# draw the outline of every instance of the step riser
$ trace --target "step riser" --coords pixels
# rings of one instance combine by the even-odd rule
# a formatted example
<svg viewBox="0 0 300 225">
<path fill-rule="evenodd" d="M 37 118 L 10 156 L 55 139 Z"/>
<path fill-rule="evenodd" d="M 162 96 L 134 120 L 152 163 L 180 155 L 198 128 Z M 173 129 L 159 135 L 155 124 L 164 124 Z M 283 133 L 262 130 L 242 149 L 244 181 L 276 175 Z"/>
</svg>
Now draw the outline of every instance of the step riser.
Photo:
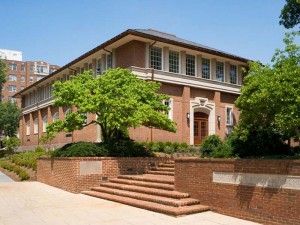
<svg viewBox="0 0 300 225">
<path fill-rule="evenodd" d="M 176 170 L 174 168 L 170 168 L 160 167 L 156 167 L 158 168 L 153 168 L 152 171 L 156 171 L 169 172 L 173 172 Z"/>
<path fill-rule="evenodd" d="M 148 174 L 160 175 L 173 176 L 174 176 L 174 172 L 170 172 L 160 171 L 148 171 Z"/>
<path fill-rule="evenodd" d="M 143 178 L 131 176 L 130 177 L 125 175 L 124 177 L 124 175 L 120 175 L 119 177 L 118 175 L 118 178 L 123 179 L 134 180 L 138 181 L 151 182 L 157 183 L 168 184 L 174 185 L 174 181 L 162 180 L 153 179 L 149 178 Z"/>
<path fill-rule="evenodd" d="M 198 206 L 193 207 L 192 205 L 190 209 L 182 209 L 174 207 L 170 207 L 162 205 L 157 207 L 157 203 L 155 206 L 151 205 L 148 204 L 143 201 L 131 201 L 131 199 L 125 198 L 120 197 L 107 194 L 103 194 L 99 193 L 97 194 L 93 194 L 89 192 L 86 191 L 81 193 L 89 195 L 91 196 L 100 198 L 117 202 L 136 207 L 156 212 L 166 214 L 172 216 L 176 216 L 174 217 L 181 216 L 196 213 L 204 212 L 209 210 L 209 207 L 201 206 L 196 207 Z"/>
<path fill-rule="evenodd" d="M 179 207 L 186 206 L 195 205 L 200 203 L 200 201 L 196 200 L 187 200 L 184 202 L 178 202 L 180 201 L 175 202 L 174 199 L 159 199 L 162 197 L 158 196 L 146 196 L 146 195 L 134 192 L 126 192 L 114 189 L 104 188 L 100 189 L 102 190 L 98 189 L 97 191 L 119 196 L 131 198 L 146 201 L 148 201 L 161 204 L 175 207 Z"/>
<path fill-rule="evenodd" d="M 173 191 L 174 190 L 174 186 L 173 185 L 157 183 L 148 182 L 140 183 L 136 182 L 132 180 L 118 179 L 113 179 L 109 182 L 122 184 L 133 185 L 143 187 L 153 188 L 165 190 L 169 190 Z"/>
<path fill-rule="evenodd" d="M 142 188 L 138 188 L 133 186 L 127 185 L 115 185 L 111 183 L 102 183 L 101 186 L 104 187 L 108 187 L 110 188 L 124 190 L 129 191 L 142 193 L 151 195 L 155 195 L 165 197 L 173 198 L 175 199 L 186 198 L 190 197 L 189 194 L 183 193 L 176 193 L 176 194 L 169 191 L 165 191 L 161 190 L 161 191 L 149 188 L 148 189 Z M 97 187 L 93 188 L 91 189 L 97 191 Z"/>
</svg>

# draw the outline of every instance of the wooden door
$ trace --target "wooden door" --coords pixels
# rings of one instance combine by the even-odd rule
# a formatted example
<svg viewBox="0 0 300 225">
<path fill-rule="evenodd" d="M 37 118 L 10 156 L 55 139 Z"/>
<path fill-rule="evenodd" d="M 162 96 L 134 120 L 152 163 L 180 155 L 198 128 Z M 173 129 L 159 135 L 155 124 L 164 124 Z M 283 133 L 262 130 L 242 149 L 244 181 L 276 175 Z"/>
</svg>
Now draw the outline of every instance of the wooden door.
<svg viewBox="0 0 300 225">
<path fill-rule="evenodd" d="M 195 113 L 194 116 L 194 144 L 197 145 L 201 144 L 203 141 L 208 135 L 208 115 L 207 115 L 203 113 Z"/>
</svg>

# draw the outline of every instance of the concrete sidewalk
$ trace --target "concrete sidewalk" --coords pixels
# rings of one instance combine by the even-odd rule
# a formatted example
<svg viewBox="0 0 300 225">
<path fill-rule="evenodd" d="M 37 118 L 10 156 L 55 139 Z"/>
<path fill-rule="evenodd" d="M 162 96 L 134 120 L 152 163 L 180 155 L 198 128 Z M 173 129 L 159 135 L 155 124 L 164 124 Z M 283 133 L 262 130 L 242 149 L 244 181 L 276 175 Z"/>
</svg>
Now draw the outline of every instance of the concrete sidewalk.
<svg viewBox="0 0 300 225">
<path fill-rule="evenodd" d="M 0 225 L 46 225 L 44 224 L 53 225 L 94 225 L 98 224 L 113 225 L 169 225 L 167 224 L 177 225 L 258 225 L 255 223 L 230 217 L 211 212 L 202 213 L 176 218 L 144 210 L 113 202 L 95 198 L 80 194 L 74 194 L 37 182 L 8 182 L 6 183 L 0 183 Z"/>
<path fill-rule="evenodd" d="M 7 182 L 14 182 L 11 178 L 4 174 L 5 173 L 0 172 L 0 183 Z"/>
</svg>

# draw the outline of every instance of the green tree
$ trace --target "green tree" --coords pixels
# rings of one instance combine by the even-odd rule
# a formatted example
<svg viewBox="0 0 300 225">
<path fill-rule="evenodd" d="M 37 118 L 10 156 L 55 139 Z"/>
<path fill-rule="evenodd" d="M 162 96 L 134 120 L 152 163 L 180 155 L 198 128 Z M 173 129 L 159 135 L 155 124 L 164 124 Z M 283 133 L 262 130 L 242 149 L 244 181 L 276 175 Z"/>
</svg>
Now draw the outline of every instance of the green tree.
<svg viewBox="0 0 300 225">
<path fill-rule="evenodd" d="M 17 105 L 15 103 L 7 102 L 3 102 L 5 103 L 0 103 L 0 134 L 3 134 L 4 136 L 13 137 L 16 135 L 19 125 L 20 112 Z"/>
<path fill-rule="evenodd" d="M 47 127 L 47 133 L 55 133 L 63 130 L 67 132 L 73 132 L 91 124 L 98 124 L 101 128 L 102 136 L 104 143 L 114 138 L 128 135 L 128 128 L 141 126 L 152 127 L 169 131 L 175 132 L 175 123 L 168 118 L 167 113 L 170 108 L 163 104 L 163 100 L 170 99 L 167 95 L 157 93 L 160 87 L 159 83 L 146 81 L 138 78 L 127 69 L 116 68 L 107 70 L 104 75 L 94 78 L 92 71 L 86 71 L 82 74 L 75 75 L 72 79 L 63 83 L 58 80 L 53 86 L 53 95 L 55 99 L 54 106 L 75 106 L 77 110 L 67 114 L 65 121 L 57 120 Z M 85 122 L 87 113 L 97 114 L 97 118 L 87 124 Z"/>
<path fill-rule="evenodd" d="M 6 77 L 7 67 L 5 62 L 1 59 L 0 60 L 0 104 L 2 101 L 2 86 L 6 81 Z"/>
<path fill-rule="evenodd" d="M 273 146 L 279 140 L 290 140 L 291 137 L 299 140 L 298 133 L 300 126 L 300 64 L 300 47 L 294 43 L 295 38 L 299 36 L 299 32 L 286 33 L 284 41 L 285 45 L 285 49 L 281 50 L 277 49 L 272 59 L 273 66 L 267 65 L 262 65 L 257 62 L 250 62 L 249 74 L 244 78 L 245 84 L 242 88 L 242 93 L 235 103 L 237 107 L 241 110 L 240 122 L 236 129 L 240 139 L 244 141 L 256 138 L 257 141 L 262 140 L 260 143 L 264 142 L 265 146 Z"/>
<path fill-rule="evenodd" d="M 8 148 L 8 150 L 12 155 L 16 149 L 20 146 L 21 142 L 19 138 L 15 137 L 9 137 L 11 138 L 7 138 L 3 140 L 3 142 L 4 146 Z"/>
<path fill-rule="evenodd" d="M 298 0 L 286 0 L 286 3 L 284 7 L 281 12 L 279 24 L 284 26 L 284 27 L 288 29 L 293 27 L 300 23 L 300 1 Z"/>
</svg>

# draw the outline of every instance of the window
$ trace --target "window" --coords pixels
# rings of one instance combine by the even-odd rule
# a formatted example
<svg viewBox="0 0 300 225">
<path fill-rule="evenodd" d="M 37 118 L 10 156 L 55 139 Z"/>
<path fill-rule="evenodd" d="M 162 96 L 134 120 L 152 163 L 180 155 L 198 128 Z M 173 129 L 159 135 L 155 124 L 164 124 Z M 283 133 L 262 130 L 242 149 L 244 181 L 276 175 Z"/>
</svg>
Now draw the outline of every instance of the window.
<svg viewBox="0 0 300 225">
<path fill-rule="evenodd" d="M 217 60 L 216 65 L 216 75 L 217 81 L 222 82 L 224 82 L 224 63 L 222 62 L 218 62 Z"/>
<path fill-rule="evenodd" d="M 67 115 L 71 113 L 72 113 L 72 109 L 70 108 L 68 108 L 65 113 L 65 119 Z"/>
<path fill-rule="evenodd" d="M 59 120 L 59 113 L 57 111 L 55 114 L 54 112 L 53 118 L 53 122 L 57 120 Z"/>
<path fill-rule="evenodd" d="M 21 75 L 21 80 L 20 78 L 21 82 L 25 82 L 25 76 Z"/>
<path fill-rule="evenodd" d="M 43 132 L 46 132 L 46 128 L 48 124 L 48 117 L 46 114 L 43 118 Z"/>
<path fill-rule="evenodd" d="M 209 79 L 210 79 L 210 59 L 202 58 L 202 78 Z"/>
<path fill-rule="evenodd" d="M 34 134 L 37 134 L 38 132 L 38 118 L 35 118 L 34 123 Z"/>
<path fill-rule="evenodd" d="M 26 135 L 30 135 L 30 120 L 28 120 L 26 124 Z"/>
<path fill-rule="evenodd" d="M 157 47 L 153 46 L 152 48 L 151 46 L 150 53 L 150 64 L 151 68 L 153 68 L 158 70 L 162 70 L 162 48 Z"/>
<path fill-rule="evenodd" d="M 88 68 L 90 70 L 92 70 L 92 63 L 89 63 Z"/>
<path fill-rule="evenodd" d="M 169 72 L 178 73 L 179 73 L 179 53 L 174 51 L 169 51 Z"/>
<path fill-rule="evenodd" d="M 30 65 L 30 70 L 33 71 L 34 69 L 34 65 Z"/>
<path fill-rule="evenodd" d="M 233 108 L 231 107 L 226 107 L 226 125 L 230 125 L 229 126 L 233 125 L 232 116 L 232 112 Z"/>
<path fill-rule="evenodd" d="M 8 88 L 8 92 L 16 92 L 17 90 L 17 89 L 16 85 L 9 85 Z"/>
<path fill-rule="evenodd" d="M 96 71 L 97 69 L 96 73 L 97 75 L 101 75 L 102 73 L 102 61 L 103 60 L 99 59 L 97 61 L 97 66 Z"/>
<path fill-rule="evenodd" d="M 21 85 L 20 90 L 22 90 L 26 87 L 22 86 Z"/>
<path fill-rule="evenodd" d="M 11 81 L 17 81 L 17 76 L 15 75 L 10 74 L 8 77 L 8 80 Z"/>
<path fill-rule="evenodd" d="M 107 57 L 107 69 L 113 68 L 112 67 L 112 54 L 108 54 Z"/>
<path fill-rule="evenodd" d="M 29 82 L 30 80 L 31 84 L 34 80 L 33 76 L 30 76 Z"/>
<path fill-rule="evenodd" d="M 17 65 L 15 64 L 9 64 L 9 69 L 15 71 L 17 71 Z"/>
<path fill-rule="evenodd" d="M 8 101 L 12 103 L 16 103 L 16 98 L 14 98 L 10 96 L 8 96 Z"/>
<path fill-rule="evenodd" d="M 25 71 L 25 65 L 21 65 L 21 71 Z"/>
<path fill-rule="evenodd" d="M 237 67 L 234 65 L 230 65 L 230 83 L 235 84 L 237 84 Z"/>
<path fill-rule="evenodd" d="M 56 69 L 54 68 L 50 68 L 50 74 L 56 71 Z"/>
<path fill-rule="evenodd" d="M 36 68 L 36 72 L 39 73 L 45 73 L 45 75 L 48 71 L 47 70 L 47 66 L 37 66 Z"/>
<path fill-rule="evenodd" d="M 173 99 L 168 99 L 170 100 L 165 100 L 163 101 L 164 105 L 168 106 L 170 108 L 168 114 L 168 118 L 171 120 L 173 120 Z"/>
<path fill-rule="evenodd" d="M 187 53 L 186 58 L 186 75 L 195 76 L 195 56 L 191 55 L 188 55 Z"/>
</svg>

